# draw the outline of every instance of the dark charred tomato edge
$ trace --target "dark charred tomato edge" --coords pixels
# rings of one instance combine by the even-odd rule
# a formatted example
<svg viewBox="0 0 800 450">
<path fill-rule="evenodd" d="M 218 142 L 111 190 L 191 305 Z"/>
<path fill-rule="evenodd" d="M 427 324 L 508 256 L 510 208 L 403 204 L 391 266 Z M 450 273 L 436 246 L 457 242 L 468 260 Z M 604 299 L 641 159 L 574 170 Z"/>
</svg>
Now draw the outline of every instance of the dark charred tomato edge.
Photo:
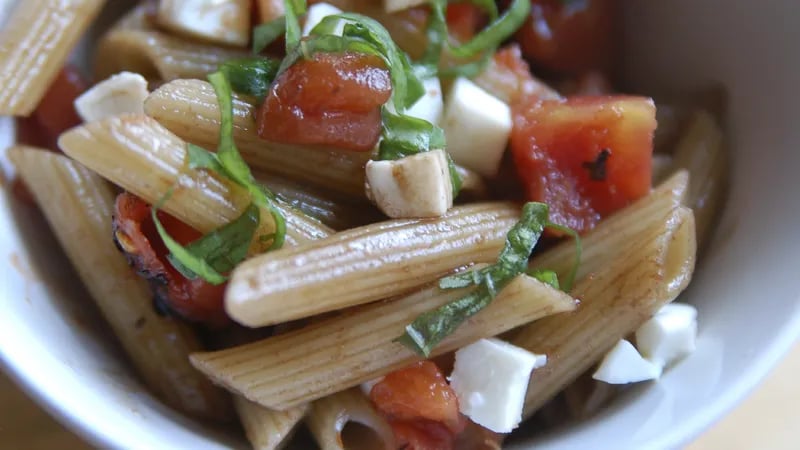
<svg viewBox="0 0 800 450">
<path fill-rule="evenodd" d="M 399 445 L 406 445 L 408 449 L 424 450 L 431 449 L 448 449 L 454 447 L 456 436 L 464 430 L 467 420 L 459 413 L 457 397 L 436 364 L 430 361 L 420 361 L 388 374 L 370 390 L 370 398 L 378 411 L 385 417 L 392 427 Z"/>
<path fill-rule="evenodd" d="M 226 326 L 231 322 L 224 310 L 223 298 L 225 285 L 214 286 L 201 279 L 189 280 L 177 271 L 166 259 L 169 252 L 159 236 L 151 215 L 151 207 L 141 199 L 125 191 L 116 198 L 113 222 L 113 235 L 115 243 L 125 255 L 129 263 L 141 277 L 147 280 L 153 292 L 157 306 L 166 306 L 169 310 L 190 321 L 199 322 L 214 328 Z M 200 237 L 200 233 L 166 213 L 159 211 L 158 216 L 163 226 L 174 239 L 184 246 Z"/>
<path fill-rule="evenodd" d="M 391 96 L 391 83 L 389 72 L 380 58 L 374 55 L 346 52 L 341 54 L 325 53 L 316 53 L 312 58 L 299 61 L 286 70 L 275 82 L 258 112 L 257 124 L 259 136 L 269 141 L 289 144 L 329 146 L 357 151 L 370 151 L 375 147 L 381 132 L 380 108 Z"/>
</svg>

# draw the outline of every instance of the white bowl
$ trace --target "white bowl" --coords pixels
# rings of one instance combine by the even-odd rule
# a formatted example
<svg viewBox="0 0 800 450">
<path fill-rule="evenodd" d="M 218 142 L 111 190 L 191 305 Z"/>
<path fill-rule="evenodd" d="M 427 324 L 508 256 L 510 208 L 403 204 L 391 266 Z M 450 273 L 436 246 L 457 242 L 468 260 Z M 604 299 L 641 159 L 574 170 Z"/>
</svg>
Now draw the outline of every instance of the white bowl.
<svg viewBox="0 0 800 450">
<path fill-rule="evenodd" d="M 688 89 L 712 80 L 723 82 L 729 92 L 728 139 L 734 155 L 731 192 L 722 220 L 685 299 L 699 307 L 700 333 L 697 351 L 654 384 L 644 385 L 628 392 L 600 415 L 584 423 L 554 432 L 535 441 L 535 449 L 673 448 L 687 442 L 732 407 L 757 384 L 795 341 L 800 331 L 798 268 L 800 264 L 800 194 L 797 189 L 800 169 L 800 129 L 798 118 L 800 67 L 800 15 L 793 0 L 764 2 L 696 0 L 642 1 L 630 0 L 625 3 L 628 22 L 626 58 L 630 84 L 642 93 L 654 89 Z M 14 378 L 50 411 L 83 436 L 101 447 L 206 449 L 245 445 L 238 439 L 203 427 L 163 407 L 134 380 L 95 310 L 86 307 L 85 294 L 38 214 L 14 206 L 6 195 L 0 196 L 0 311 L 0 358 Z M 0 122 L 0 147 L 10 144 L 11 122 Z"/>
</svg>

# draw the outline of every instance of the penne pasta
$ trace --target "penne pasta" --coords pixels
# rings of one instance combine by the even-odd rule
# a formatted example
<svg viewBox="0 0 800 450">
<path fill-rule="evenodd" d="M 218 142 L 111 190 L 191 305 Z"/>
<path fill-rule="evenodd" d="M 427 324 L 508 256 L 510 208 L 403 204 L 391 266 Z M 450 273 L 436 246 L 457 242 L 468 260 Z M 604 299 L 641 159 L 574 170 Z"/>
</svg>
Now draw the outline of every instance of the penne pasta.
<svg viewBox="0 0 800 450">
<path fill-rule="evenodd" d="M 109 180 L 152 204 L 158 202 L 172 189 L 172 194 L 163 205 L 164 210 L 201 232 L 209 232 L 237 218 L 249 204 L 250 198 L 245 189 L 228 180 L 207 171 L 188 168 L 186 143 L 147 116 L 126 115 L 83 125 L 64 133 L 59 140 L 59 145 L 65 153 L 98 173 Z M 275 202 L 286 218 L 287 226 L 286 241 L 291 245 L 328 236 L 332 230 L 281 202 Z M 271 215 L 265 211 L 261 212 L 262 223 L 259 235 L 272 233 L 274 225 Z"/>
<path fill-rule="evenodd" d="M 257 171 L 270 173 L 359 198 L 365 197 L 365 165 L 372 155 L 368 152 L 358 152 L 336 149 L 271 143 L 257 136 L 255 120 L 255 105 L 244 98 L 235 95 L 233 100 L 234 136 L 244 159 Z M 217 99 L 213 89 L 209 83 L 197 80 L 175 80 L 160 87 L 150 94 L 145 103 L 145 113 L 185 140 L 207 148 L 215 147 L 219 134 L 219 109 Z M 460 167 L 459 172 L 464 180 L 462 190 L 478 196 L 485 195 L 486 188 L 480 176 Z"/>
<path fill-rule="evenodd" d="M 226 293 L 225 303 L 228 314 L 237 322 L 253 327 L 275 324 L 374 301 L 404 293 L 438 278 L 454 269 L 477 262 L 493 261 L 504 245 L 507 232 L 519 219 L 519 207 L 510 203 L 484 203 L 453 208 L 442 217 L 428 220 L 412 219 L 392 220 L 349 230 L 319 241 L 295 248 L 278 250 L 243 262 L 233 271 Z"/>
<path fill-rule="evenodd" d="M 667 220 L 645 230 L 636 237 L 635 243 L 626 250 L 616 252 L 613 261 L 604 268 L 581 281 L 572 292 L 582 303 L 574 312 L 548 318 L 526 326 L 514 333 L 510 342 L 534 352 L 548 355 L 548 364 L 533 374 L 527 391 L 524 410 L 526 418 L 598 361 L 614 344 L 632 332 L 664 304 L 670 302 L 688 285 L 694 266 L 696 245 L 693 215 L 690 210 L 678 206 Z"/>
<path fill-rule="evenodd" d="M 655 186 L 663 181 L 674 172 L 673 159 L 672 155 L 655 153 L 653 156 L 652 163 L 652 182 Z"/>
<path fill-rule="evenodd" d="M 243 346 L 220 351 L 193 354 L 191 358 L 194 365 L 221 385 L 269 408 L 283 410 L 357 385 L 419 360 L 419 356 L 395 341 L 417 316 L 463 296 L 468 289 L 442 291 L 437 287 L 431 287 L 413 294 L 352 310 L 349 314 L 329 318 L 307 327 Z M 490 305 L 466 321 L 434 349 L 432 356 L 443 354 L 484 337 L 493 336 L 545 316 L 575 309 L 574 299 L 529 277 L 519 277 L 501 291 Z"/>
<path fill-rule="evenodd" d="M 73 47 L 86 30 L 105 2 L 101 0 L 68 0 L 56 2 L 47 0 L 26 0 L 17 2 L 13 10 L 0 31 L 0 84 L 3 88 L 0 92 L 0 115 L 27 116 L 33 112 L 66 60 Z"/>
<path fill-rule="evenodd" d="M 378 414 L 360 389 L 356 387 L 323 398 L 313 402 L 306 423 L 321 450 L 393 450 L 397 448 L 393 431 L 386 421 Z"/>
<path fill-rule="evenodd" d="M 110 238 L 114 196 L 109 186 L 99 177 L 84 167 L 64 157 L 48 151 L 25 147 L 14 147 L 7 153 L 36 199 L 51 227 L 83 282 L 121 342 L 126 353 L 148 387 L 169 405 L 188 414 L 208 419 L 228 420 L 232 412 L 228 395 L 213 385 L 189 364 L 188 353 L 200 350 L 200 344 L 188 326 L 174 318 L 160 315 L 153 306 L 151 293 L 145 282 L 134 273 Z"/>
<path fill-rule="evenodd" d="M 234 405 L 249 442 L 254 450 L 277 450 L 285 447 L 285 446 L 308 411 L 308 405 L 303 405 L 283 411 L 276 411 L 265 408 L 240 396 L 234 396 Z"/>
</svg>

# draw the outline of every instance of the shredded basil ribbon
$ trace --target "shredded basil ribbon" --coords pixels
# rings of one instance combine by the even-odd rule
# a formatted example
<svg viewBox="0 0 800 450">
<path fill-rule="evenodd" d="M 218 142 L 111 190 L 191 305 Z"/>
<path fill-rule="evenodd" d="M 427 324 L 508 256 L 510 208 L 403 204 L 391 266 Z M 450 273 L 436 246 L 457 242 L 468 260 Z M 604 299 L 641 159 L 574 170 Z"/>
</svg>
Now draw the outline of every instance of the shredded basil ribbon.
<svg viewBox="0 0 800 450">
<path fill-rule="evenodd" d="M 454 289 L 475 286 L 474 290 L 462 297 L 438 308 L 420 315 L 406 327 L 405 332 L 397 341 L 424 357 L 428 357 L 434 348 L 445 338 L 452 333 L 467 319 L 489 305 L 500 291 L 517 276 L 526 272 L 530 255 L 546 227 L 552 225 L 548 220 L 548 207 L 545 203 L 529 202 L 524 205 L 519 222 L 513 226 L 507 235 L 506 242 L 495 264 L 482 269 L 462 273 L 442 278 L 439 283 L 439 289 Z M 555 273 L 548 270 L 538 270 L 529 274 L 545 283 L 557 288 L 559 283 Z M 579 240 L 576 233 L 568 228 L 556 226 L 561 231 L 567 230 Z M 577 262 L 567 284 L 571 286 L 577 266 Z M 577 244 L 578 262 L 580 257 L 580 244 Z"/>
<path fill-rule="evenodd" d="M 219 69 L 226 77 L 229 81 L 233 90 L 238 93 L 255 97 L 261 101 L 266 96 L 272 82 L 277 74 L 280 62 L 274 59 L 261 57 L 253 57 L 233 60 L 228 61 L 221 65 Z"/>
<path fill-rule="evenodd" d="M 285 34 L 286 30 L 286 16 L 281 16 L 269 22 L 257 26 L 253 28 L 252 37 L 252 52 L 256 54 L 260 53 L 280 36 Z"/>
</svg>

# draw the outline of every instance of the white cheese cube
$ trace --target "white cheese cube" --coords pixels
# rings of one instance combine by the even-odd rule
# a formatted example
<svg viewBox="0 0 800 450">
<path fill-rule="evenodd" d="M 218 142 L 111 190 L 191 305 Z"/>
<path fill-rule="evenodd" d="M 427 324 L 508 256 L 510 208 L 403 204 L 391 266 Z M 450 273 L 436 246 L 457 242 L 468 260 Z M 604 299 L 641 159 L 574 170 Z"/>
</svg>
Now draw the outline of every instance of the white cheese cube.
<svg viewBox="0 0 800 450">
<path fill-rule="evenodd" d="M 312 29 L 322 21 L 325 17 L 342 13 L 343 11 L 333 5 L 326 3 L 317 3 L 308 7 L 305 17 L 305 21 L 302 30 L 302 35 L 307 36 L 310 34 Z M 341 36 L 343 32 L 346 21 L 340 20 L 337 26 L 332 34 Z"/>
<path fill-rule="evenodd" d="M 389 13 L 393 13 L 421 5 L 427 3 L 427 0 L 383 0 L 384 10 Z"/>
<path fill-rule="evenodd" d="M 391 161 L 369 161 L 366 166 L 367 196 L 390 218 L 438 217 L 445 213 L 453 205 L 452 184 L 446 154 L 443 150 L 434 150 Z"/>
<path fill-rule="evenodd" d="M 649 320 L 642 325 L 635 333 L 637 346 L 642 355 L 652 362 L 662 367 L 670 365 L 694 351 L 697 331 L 697 311 L 692 305 L 673 303 L 664 306 Z"/>
<path fill-rule="evenodd" d="M 97 121 L 109 117 L 127 113 L 144 114 L 143 104 L 148 95 L 147 82 L 144 77 L 138 74 L 129 72 L 121 72 L 95 85 L 76 99 L 74 105 L 78 113 L 85 122 Z"/>
<path fill-rule="evenodd" d="M 453 371 L 450 377 L 450 384 L 458 398 L 460 411 L 475 422 L 495 432 L 507 433 L 513 430 L 520 422 L 524 400 L 532 370 L 546 364 L 546 356 L 534 354 L 523 349 L 497 339 L 482 339 L 474 343 L 462 348 L 455 353 L 455 362 Z"/>
<path fill-rule="evenodd" d="M 439 124 L 443 111 L 443 100 L 441 84 L 438 78 L 434 77 L 423 80 L 423 86 L 425 90 L 425 94 L 410 107 L 405 112 L 406 115 L 422 119 L 434 124 Z"/>
<path fill-rule="evenodd" d="M 625 384 L 638 382 L 648 380 L 657 379 L 661 373 L 661 367 L 648 361 L 641 356 L 631 343 L 623 339 L 618 342 L 606 355 L 595 372 L 592 376 L 595 380 L 602 381 L 611 384 Z"/>
<path fill-rule="evenodd" d="M 442 125 L 447 139 L 447 150 L 455 162 L 484 176 L 492 176 L 497 173 L 501 159 L 506 148 L 512 127 L 511 111 L 508 105 L 485 91 L 471 81 L 465 78 L 458 78 L 454 83 L 446 100 Z"/>
<path fill-rule="evenodd" d="M 177 33 L 212 42 L 243 47 L 247 45 L 250 39 L 251 28 L 251 0 L 160 0 L 156 20 L 159 25 Z"/>
</svg>

